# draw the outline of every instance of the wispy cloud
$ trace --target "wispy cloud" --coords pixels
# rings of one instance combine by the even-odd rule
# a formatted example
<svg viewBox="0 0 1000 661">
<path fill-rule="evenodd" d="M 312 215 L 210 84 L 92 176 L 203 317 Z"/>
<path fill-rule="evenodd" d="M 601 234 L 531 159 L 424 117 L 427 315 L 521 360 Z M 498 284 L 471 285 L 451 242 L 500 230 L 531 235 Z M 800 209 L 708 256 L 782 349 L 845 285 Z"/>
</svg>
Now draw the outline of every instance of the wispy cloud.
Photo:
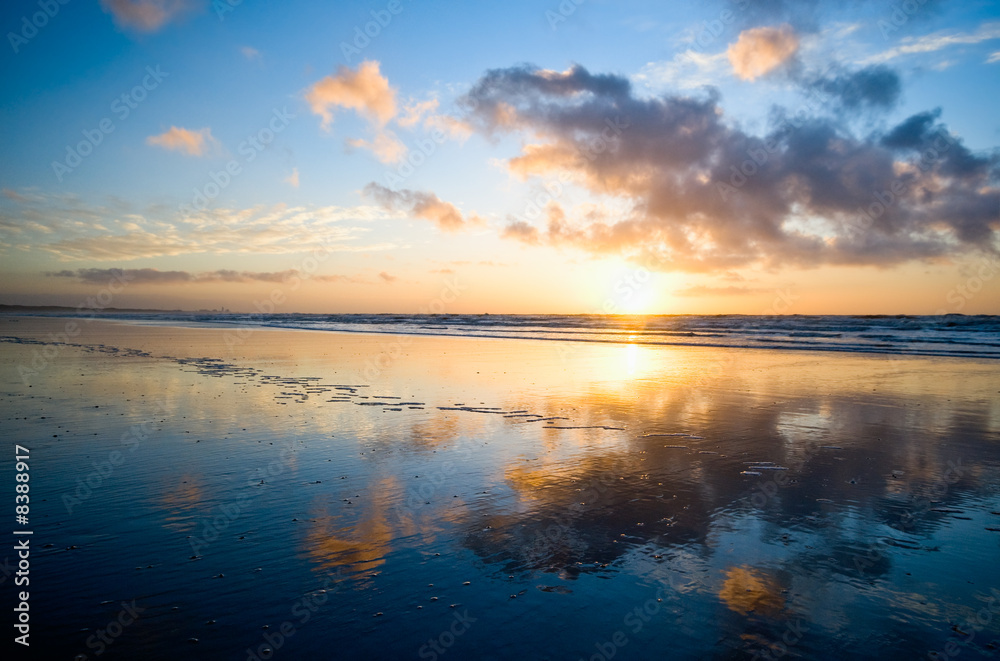
<svg viewBox="0 0 1000 661">
<path fill-rule="evenodd" d="M 658 89 L 670 87 L 685 89 L 689 89 L 718 84 L 721 78 L 729 76 L 728 58 L 726 53 L 708 54 L 692 50 L 687 50 L 677 54 L 669 61 L 647 63 L 633 78 L 637 83 Z"/>
<path fill-rule="evenodd" d="M 84 268 L 75 270 L 66 270 L 44 273 L 49 277 L 70 279 L 89 284 L 103 284 L 113 279 L 137 285 L 228 283 L 251 283 L 256 282 L 285 283 L 297 278 L 323 282 L 361 283 L 366 282 L 358 278 L 340 275 L 307 274 L 294 269 L 276 272 L 259 272 L 222 269 L 214 271 L 196 273 L 176 270 L 164 271 L 152 268 L 131 269 L 119 268 Z"/>
<path fill-rule="evenodd" d="M 723 287 L 717 287 L 701 285 L 697 285 L 681 289 L 672 292 L 674 296 L 687 297 L 728 296 L 743 296 L 763 293 L 767 291 L 763 289 L 733 286 Z"/>
<path fill-rule="evenodd" d="M 400 163 L 407 153 L 407 148 L 393 131 L 386 129 L 379 129 L 372 140 L 358 139 L 348 139 L 347 144 L 351 147 L 369 149 L 381 163 Z"/>
<path fill-rule="evenodd" d="M 205 128 L 193 130 L 172 126 L 169 130 L 159 135 L 150 136 L 146 139 L 147 144 L 158 146 L 168 150 L 179 151 L 195 156 L 204 156 L 218 149 L 220 144 L 211 134 L 211 128 Z"/>
<path fill-rule="evenodd" d="M 888 61 L 902 56 L 934 52 L 955 46 L 964 45 L 971 45 L 1000 38 L 1000 21 L 981 24 L 975 32 L 940 31 L 918 37 L 906 37 L 900 40 L 899 45 L 865 59 L 864 63 L 879 63 Z M 989 61 L 994 61 L 995 53 Z"/>
<path fill-rule="evenodd" d="M 247 60 L 259 62 L 262 58 L 261 52 L 252 47 L 248 46 L 244 46 L 239 50 Z"/>
<path fill-rule="evenodd" d="M 417 125 L 427 116 L 435 112 L 439 106 L 438 99 L 430 99 L 423 101 L 412 101 L 405 106 L 403 114 L 397 121 L 400 126 L 409 128 Z"/>
<path fill-rule="evenodd" d="M 300 184 L 299 173 L 298 168 L 293 168 L 292 172 L 289 176 L 284 179 L 284 181 L 293 187 L 298 188 Z"/>
<path fill-rule="evenodd" d="M 124 211 L 121 207 L 94 205 L 67 195 L 52 195 L 0 209 L 0 237 L 13 245 L 8 250 L 26 250 L 51 255 L 61 260 L 124 261 L 165 256 L 201 254 L 290 254 L 306 252 L 320 248 L 336 252 L 379 251 L 394 248 L 394 244 L 385 241 L 367 242 L 363 240 L 371 231 L 370 221 L 395 218 L 399 216 L 377 206 L 339 207 L 334 206 L 318 207 L 261 206 L 241 209 L 211 209 L 187 218 L 178 218 L 175 211 L 153 208 L 140 213 Z"/>
</svg>

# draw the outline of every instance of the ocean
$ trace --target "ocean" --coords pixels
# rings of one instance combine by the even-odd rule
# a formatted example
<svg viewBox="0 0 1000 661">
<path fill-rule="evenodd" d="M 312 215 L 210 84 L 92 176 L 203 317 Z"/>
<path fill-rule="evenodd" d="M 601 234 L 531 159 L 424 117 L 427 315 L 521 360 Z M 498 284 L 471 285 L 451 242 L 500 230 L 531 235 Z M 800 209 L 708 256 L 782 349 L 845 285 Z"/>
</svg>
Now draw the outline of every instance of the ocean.
<svg viewBox="0 0 1000 661">
<path fill-rule="evenodd" d="M 884 315 L 799 315 L 777 316 L 731 315 L 591 315 L 415 314 L 260 314 L 205 312 L 100 312 L 97 317 L 155 324 L 261 327 L 323 331 L 543 340 L 650 345 L 700 346 L 990 358 L 1000 358 L 1000 315 L 950 315 L 934 316 Z"/>
</svg>

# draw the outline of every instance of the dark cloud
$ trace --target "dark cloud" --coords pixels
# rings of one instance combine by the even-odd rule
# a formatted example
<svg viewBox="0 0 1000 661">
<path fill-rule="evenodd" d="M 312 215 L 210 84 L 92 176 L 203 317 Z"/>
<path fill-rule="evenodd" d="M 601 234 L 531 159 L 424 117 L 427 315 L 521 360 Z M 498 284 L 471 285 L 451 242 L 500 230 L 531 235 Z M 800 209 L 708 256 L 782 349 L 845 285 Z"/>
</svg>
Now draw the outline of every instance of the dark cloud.
<svg viewBox="0 0 1000 661">
<path fill-rule="evenodd" d="M 803 83 L 806 88 L 818 91 L 832 98 L 845 110 L 854 111 L 867 108 L 883 110 L 893 108 L 901 96 L 902 86 L 898 73 L 884 65 L 874 65 L 852 72 L 843 71 L 831 76 L 816 77 Z"/>
<path fill-rule="evenodd" d="M 550 203 L 543 218 L 515 217 L 503 231 L 504 236 L 530 243 L 573 246 L 592 253 L 621 255 L 664 270 L 723 271 L 750 265 L 777 267 L 788 265 L 863 264 L 887 266 L 917 259 L 936 258 L 978 249 L 997 250 L 1000 166 L 998 153 L 975 155 L 942 125 L 912 119 L 882 135 L 859 137 L 851 133 L 849 117 L 830 116 L 822 106 L 806 112 L 776 112 L 772 128 L 758 136 L 727 123 L 717 92 L 695 97 L 669 95 L 643 99 L 635 95 L 624 77 L 592 75 L 579 65 L 560 73 L 523 66 L 487 72 L 462 101 L 469 126 L 489 138 L 515 134 L 526 143 L 508 163 L 510 171 L 521 178 L 566 176 L 598 197 L 614 199 L 617 216 L 573 217 L 558 204 Z M 830 85 L 851 103 L 872 105 L 889 100 L 870 91 L 871 81 L 892 72 L 867 70 L 857 87 Z"/>
<path fill-rule="evenodd" d="M 112 282 L 130 284 L 166 284 L 228 282 L 233 283 L 263 282 L 274 283 L 287 283 L 297 278 L 331 282 L 357 282 L 354 278 L 340 275 L 305 275 L 294 269 L 277 272 L 255 272 L 227 270 L 223 269 L 195 274 L 185 271 L 162 271 L 152 268 L 132 269 L 110 268 L 91 268 L 74 271 L 66 270 L 45 273 L 48 277 L 71 278 L 83 283 L 103 285 Z"/>
<path fill-rule="evenodd" d="M 391 275 L 384 271 L 383 271 L 378 274 L 380 279 L 384 282 L 389 283 L 395 282 L 399 278 Z"/>
<path fill-rule="evenodd" d="M 891 149 L 902 150 L 910 149 L 919 150 L 931 134 L 933 126 L 941 114 L 941 108 L 916 114 L 908 118 L 883 136 L 880 140 L 880 144 Z"/>
<path fill-rule="evenodd" d="M 113 281 L 140 284 L 164 284 L 190 282 L 196 279 L 193 275 L 185 271 L 162 271 L 150 268 L 136 269 L 102 268 L 88 268 L 75 271 L 65 270 L 54 272 L 47 272 L 46 275 L 51 277 L 74 278 L 80 282 L 91 284 L 106 284 Z"/>
<path fill-rule="evenodd" d="M 992 174 L 994 183 L 997 172 L 997 153 L 986 156 L 977 156 L 950 133 L 945 125 L 937 121 L 941 114 L 940 108 L 931 111 L 915 114 L 902 122 L 884 135 L 878 142 L 883 146 L 903 154 L 910 153 L 920 156 L 919 161 L 923 164 L 933 163 L 940 174 L 952 178 L 989 180 Z"/>
</svg>

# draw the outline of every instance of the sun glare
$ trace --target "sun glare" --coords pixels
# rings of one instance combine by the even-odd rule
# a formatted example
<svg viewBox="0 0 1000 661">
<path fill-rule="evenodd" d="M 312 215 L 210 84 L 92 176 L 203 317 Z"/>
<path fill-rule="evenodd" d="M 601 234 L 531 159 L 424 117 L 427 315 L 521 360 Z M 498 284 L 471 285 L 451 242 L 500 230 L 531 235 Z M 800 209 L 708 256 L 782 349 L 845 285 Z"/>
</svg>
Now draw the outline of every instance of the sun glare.
<svg viewBox="0 0 1000 661">
<path fill-rule="evenodd" d="M 655 313 L 655 307 L 657 300 L 656 292 L 653 286 L 649 285 L 632 291 L 628 297 L 619 302 L 619 306 L 622 312 L 626 314 L 648 314 Z"/>
</svg>

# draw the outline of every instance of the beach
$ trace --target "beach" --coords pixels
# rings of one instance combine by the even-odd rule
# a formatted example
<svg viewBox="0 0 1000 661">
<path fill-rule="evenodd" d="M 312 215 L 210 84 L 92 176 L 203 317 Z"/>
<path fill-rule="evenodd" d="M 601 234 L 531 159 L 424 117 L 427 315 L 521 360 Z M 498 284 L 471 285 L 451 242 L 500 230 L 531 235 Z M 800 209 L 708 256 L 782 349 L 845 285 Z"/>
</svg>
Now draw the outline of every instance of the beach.
<svg viewBox="0 0 1000 661">
<path fill-rule="evenodd" d="M 310 658 L 539 659 L 996 658 L 1000 647 L 1000 375 L 997 360 L 976 358 L 369 333 L 50 317 L 0 316 L 1 419 L 7 440 L 29 450 L 31 574 L 31 650 L 48 658 L 237 659 Z M 12 483 L 15 457 L 9 450 L 2 473 Z"/>
</svg>

